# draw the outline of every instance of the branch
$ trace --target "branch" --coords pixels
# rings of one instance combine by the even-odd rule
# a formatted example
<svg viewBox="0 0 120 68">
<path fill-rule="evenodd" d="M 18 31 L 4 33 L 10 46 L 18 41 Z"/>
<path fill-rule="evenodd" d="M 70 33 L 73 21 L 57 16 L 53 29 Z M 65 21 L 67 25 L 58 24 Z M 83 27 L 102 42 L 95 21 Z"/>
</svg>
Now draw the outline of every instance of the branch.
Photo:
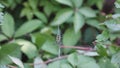
<svg viewBox="0 0 120 68">
<path fill-rule="evenodd" d="M 31 66 L 36 65 L 42 64 L 46 64 L 59 60 L 64 59 L 68 57 L 68 55 L 64 55 L 64 56 L 57 57 L 52 59 L 47 59 L 49 60 L 45 61 L 42 63 L 30 64 Z"/>
<path fill-rule="evenodd" d="M 66 46 L 62 45 L 61 48 L 71 48 L 81 50 L 90 51 L 94 51 L 94 49 L 90 47 L 86 47 L 76 46 Z"/>
<path fill-rule="evenodd" d="M 46 64 L 51 63 L 49 62 L 53 62 L 59 60 L 64 59 L 68 57 L 68 55 L 64 55 L 66 56 L 62 56 L 52 59 L 50 59 L 44 62 Z"/>
</svg>

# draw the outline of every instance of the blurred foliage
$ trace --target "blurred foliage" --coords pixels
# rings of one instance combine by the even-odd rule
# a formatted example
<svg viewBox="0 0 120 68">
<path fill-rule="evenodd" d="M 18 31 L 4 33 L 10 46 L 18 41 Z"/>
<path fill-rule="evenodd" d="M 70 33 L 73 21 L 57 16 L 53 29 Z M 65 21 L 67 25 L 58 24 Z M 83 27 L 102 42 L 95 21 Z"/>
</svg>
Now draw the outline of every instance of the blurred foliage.
<svg viewBox="0 0 120 68">
<path fill-rule="evenodd" d="M 119 68 L 120 66 L 120 30 L 120 0 L 116 0 L 115 5 L 114 7 L 108 7 L 110 6 L 109 2 L 115 0 L 109 0 L 111 1 L 105 0 L 0 0 L 0 68 L 9 68 L 6 66 L 10 65 L 17 66 L 21 68 L 59 68 L 88 68 L 86 67 L 93 68 Z M 58 44 L 56 42 L 56 36 L 58 33 L 58 26 L 60 26 L 62 40 L 60 42 L 65 46 L 74 46 L 93 47 L 95 51 L 96 49 L 96 53 L 94 53 L 90 51 L 88 55 L 79 54 L 78 50 L 66 48 L 65 49 L 61 49 L 61 55 L 68 55 L 68 57 L 64 59 L 58 60 L 56 60 L 52 62 L 47 64 L 43 63 L 46 60 L 57 57 L 59 48 Z M 111 10 L 107 12 L 111 12 L 112 13 L 107 13 L 102 11 L 104 6 L 111 9 Z M 107 7 L 106 5 L 106 1 L 108 2 Z M 94 57 L 90 56 L 92 55 L 96 55 Z M 86 54 L 89 51 L 85 51 Z M 37 63 L 42 63 L 42 64 L 37 65 L 39 64 Z M 33 64 L 28 64 L 31 63 Z"/>
</svg>

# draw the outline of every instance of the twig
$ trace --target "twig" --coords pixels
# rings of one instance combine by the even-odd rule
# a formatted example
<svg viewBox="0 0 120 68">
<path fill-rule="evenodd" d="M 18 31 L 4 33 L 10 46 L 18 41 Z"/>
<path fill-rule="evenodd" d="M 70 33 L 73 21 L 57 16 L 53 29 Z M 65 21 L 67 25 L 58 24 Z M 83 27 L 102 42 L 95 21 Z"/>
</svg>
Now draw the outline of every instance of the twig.
<svg viewBox="0 0 120 68">
<path fill-rule="evenodd" d="M 64 55 L 66 56 L 62 56 L 52 59 L 50 59 L 44 62 L 46 64 L 51 63 L 49 62 L 53 62 L 57 60 L 63 59 L 68 57 L 68 55 Z"/>
<path fill-rule="evenodd" d="M 36 65 L 43 64 L 47 64 L 58 60 L 63 59 L 68 57 L 68 55 L 64 55 L 66 56 L 62 56 L 51 59 L 49 59 L 46 61 L 42 63 L 30 64 L 31 66 Z"/>
<path fill-rule="evenodd" d="M 63 46 L 62 44 L 61 48 L 71 48 L 81 50 L 90 51 L 94 51 L 94 49 L 90 47 L 86 47 L 76 46 Z"/>
</svg>

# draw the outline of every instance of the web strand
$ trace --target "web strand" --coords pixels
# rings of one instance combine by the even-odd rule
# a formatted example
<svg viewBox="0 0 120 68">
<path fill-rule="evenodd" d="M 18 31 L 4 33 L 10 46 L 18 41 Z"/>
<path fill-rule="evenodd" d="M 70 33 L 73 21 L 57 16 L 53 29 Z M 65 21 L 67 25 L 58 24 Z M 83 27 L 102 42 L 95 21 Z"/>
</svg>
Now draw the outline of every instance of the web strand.
<svg viewBox="0 0 120 68">
<path fill-rule="evenodd" d="M 58 53 L 58 58 L 60 58 L 61 54 L 61 44 L 62 46 L 61 37 L 61 32 L 59 24 L 58 26 L 58 30 L 56 38 L 56 42 L 57 42 L 59 48 Z M 60 68 L 60 62 L 59 63 L 58 67 L 59 65 L 59 68 Z"/>
<path fill-rule="evenodd" d="M 59 52 L 58 57 L 60 57 L 61 51 L 61 46 L 60 48 L 61 44 L 61 35 L 60 26 L 58 24 L 58 30 L 56 40 L 59 47 L 59 49 L 58 54 Z"/>
</svg>

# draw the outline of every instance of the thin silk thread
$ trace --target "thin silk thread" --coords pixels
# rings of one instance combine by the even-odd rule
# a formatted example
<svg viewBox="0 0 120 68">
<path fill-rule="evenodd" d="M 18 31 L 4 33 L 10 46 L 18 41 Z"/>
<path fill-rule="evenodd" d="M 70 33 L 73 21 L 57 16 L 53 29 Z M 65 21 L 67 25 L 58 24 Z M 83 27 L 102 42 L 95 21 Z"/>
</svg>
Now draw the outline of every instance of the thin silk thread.
<svg viewBox="0 0 120 68">
<path fill-rule="evenodd" d="M 60 46 L 62 45 L 61 38 L 61 32 L 59 24 L 58 26 L 58 30 L 56 38 L 57 43 L 59 48 L 58 53 L 58 58 L 60 58 L 61 54 L 61 47 Z M 59 68 L 60 68 L 60 62 L 59 63 L 58 67 L 59 65 Z"/>
</svg>

